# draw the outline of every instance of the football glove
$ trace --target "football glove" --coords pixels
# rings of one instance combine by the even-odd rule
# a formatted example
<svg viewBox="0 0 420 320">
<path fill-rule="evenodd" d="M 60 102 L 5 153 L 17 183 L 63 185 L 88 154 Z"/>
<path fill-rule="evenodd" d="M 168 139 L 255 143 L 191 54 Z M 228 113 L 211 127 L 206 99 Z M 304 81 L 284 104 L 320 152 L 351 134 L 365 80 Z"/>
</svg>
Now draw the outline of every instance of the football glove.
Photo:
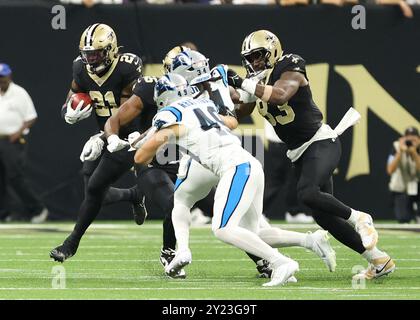
<svg viewBox="0 0 420 320">
<path fill-rule="evenodd" d="M 101 132 L 91 137 L 90 138 L 85 144 L 81 153 L 80 158 L 81 162 L 88 161 L 93 161 L 95 160 L 101 155 L 104 144 L 104 141 L 99 137 L 101 137 L 103 133 Z"/>
<path fill-rule="evenodd" d="M 157 127 L 152 127 L 142 134 L 136 131 L 128 135 L 128 141 L 131 147 L 130 151 L 137 149 L 140 149 L 144 143 L 148 141 L 153 134 L 157 131 Z"/>
<path fill-rule="evenodd" d="M 236 89 L 237 88 L 241 88 L 242 86 L 243 80 L 234 70 L 230 69 L 229 68 L 227 72 L 228 84 L 231 86 Z"/>
<path fill-rule="evenodd" d="M 111 134 L 107 139 L 108 144 L 107 147 L 108 151 L 112 153 L 115 152 L 119 151 L 123 149 L 130 144 L 128 142 L 121 139 L 115 134 Z"/>
<path fill-rule="evenodd" d="M 82 99 L 74 110 L 72 107 L 72 98 L 70 98 L 67 103 L 65 116 L 64 117 L 66 122 L 70 124 L 73 124 L 81 120 L 85 119 L 89 117 L 92 111 L 92 105 L 89 104 L 89 105 L 82 109 L 84 102 Z"/>
</svg>

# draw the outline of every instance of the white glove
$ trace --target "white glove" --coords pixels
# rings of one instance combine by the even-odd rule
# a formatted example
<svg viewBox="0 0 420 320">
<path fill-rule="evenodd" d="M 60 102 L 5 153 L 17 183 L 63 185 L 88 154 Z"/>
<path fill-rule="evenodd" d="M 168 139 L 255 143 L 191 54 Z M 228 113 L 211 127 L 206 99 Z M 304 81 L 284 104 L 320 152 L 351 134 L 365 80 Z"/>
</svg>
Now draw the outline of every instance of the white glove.
<svg viewBox="0 0 420 320">
<path fill-rule="evenodd" d="M 224 106 L 228 111 L 233 112 L 234 110 L 234 104 L 232 101 L 228 84 L 227 75 L 228 65 L 218 65 L 211 70 L 212 79 L 215 79 L 210 82 L 211 90 L 211 98 L 219 108 Z"/>
<path fill-rule="evenodd" d="M 138 149 L 137 146 L 136 140 L 141 136 L 140 132 L 136 131 L 131 133 L 128 135 L 128 143 L 130 144 L 130 148 L 129 151 L 132 151 Z M 134 145 L 132 144 L 135 143 Z"/>
<path fill-rule="evenodd" d="M 77 109 L 73 109 L 71 105 L 73 100 L 71 97 L 67 103 L 66 112 L 66 113 L 64 117 L 66 122 L 70 124 L 73 124 L 81 120 L 85 119 L 89 117 L 91 113 L 93 108 L 90 104 L 83 109 L 81 109 L 84 103 L 82 99 L 79 103 L 76 108 Z"/>
<path fill-rule="evenodd" d="M 101 155 L 104 144 L 104 141 L 99 137 L 103 134 L 102 132 L 90 137 L 90 138 L 85 144 L 81 153 L 80 158 L 81 162 L 88 161 L 93 161 L 95 160 Z"/>
<path fill-rule="evenodd" d="M 131 147 L 129 151 L 140 149 L 144 143 L 148 141 L 153 134 L 157 131 L 157 128 L 153 126 L 154 127 L 149 128 L 147 131 L 142 134 L 141 135 L 138 131 L 132 133 L 128 136 L 128 140 Z"/>
<path fill-rule="evenodd" d="M 122 150 L 124 148 L 130 144 L 128 142 L 121 139 L 115 134 L 111 134 L 107 139 L 108 144 L 107 147 L 108 151 L 112 153 L 115 152 Z"/>
</svg>

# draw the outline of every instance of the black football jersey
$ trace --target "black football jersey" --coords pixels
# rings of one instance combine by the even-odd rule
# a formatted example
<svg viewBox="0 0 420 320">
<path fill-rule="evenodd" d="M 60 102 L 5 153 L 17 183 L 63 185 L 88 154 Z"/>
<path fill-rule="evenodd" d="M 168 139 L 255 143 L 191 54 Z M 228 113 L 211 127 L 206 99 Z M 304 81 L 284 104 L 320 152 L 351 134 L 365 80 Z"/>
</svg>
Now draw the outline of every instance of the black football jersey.
<svg viewBox="0 0 420 320">
<path fill-rule="evenodd" d="M 142 60 L 137 56 L 130 53 L 123 53 L 117 57 L 104 74 L 98 75 L 89 73 L 85 65 L 79 57 L 73 63 L 73 79 L 83 92 L 87 92 L 95 103 L 95 113 L 99 129 L 103 130 L 105 124 L 109 117 L 113 115 L 118 109 L 121 103 L 122 90 L 142 75 Z M 137 124 L 134 122 L 126 126 L 122 127 L 119 134 L 120 138 L 126 138 L 128 134 L 136 130 Z"/>
<path fill-rule="evenodd" d="M 283 105 L 279 106 L 264 102 L 259 98 L 256 103 L 259 113 L 267 119 L 274 128 L 276 133 L 281 140 L 286 143 L 288 149 L 294 149 L 300 146 L 307 141 L 311 139 L 322 124 L 323 115 L 313 100 L 309 84 L 306 86 L 300 87 L 293 97 L 289 101 Z M 306 71 L 305 60 L 299 56 L 294 54 L 286 54 L 275 64 L 273 69 L 266 79 L 266 84 L 272 85 L 278 80 L 284 72 L 290 71 L 301 72 L 307 79 Z"/>
<path fill-rule="evenodd" d="M 158 79 L 155 77 L 145 76 L 138 79 L 133 88 L 133 93 L 141 99 L 143 103 L 143 109 L 138 118 L 138 131 L 143 132 L 151 127 L 153 118 L 157 112 L 157 107 L 154 101 L 154 88 Z M 178 164 L 170 164 L 169 167 L 167 162 L 178 161 L 181 156 L 179 152 L 178 146 L 171 144 L 159 151 L 152 162 L 153 167 L 160 167 L 166 171 L 173 167 L 176 173 Z"/>
</svg>

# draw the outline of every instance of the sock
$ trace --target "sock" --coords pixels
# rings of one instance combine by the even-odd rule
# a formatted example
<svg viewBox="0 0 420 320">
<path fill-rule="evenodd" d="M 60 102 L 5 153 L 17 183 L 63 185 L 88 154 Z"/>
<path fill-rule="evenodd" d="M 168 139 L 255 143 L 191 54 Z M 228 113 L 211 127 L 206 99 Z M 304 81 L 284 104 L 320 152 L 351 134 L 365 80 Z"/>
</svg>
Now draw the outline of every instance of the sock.
<svg viewBox="0 0 420 320">
<path fill-rule="evenodd" d="M 314 211 L 313 216 L 318 225 L 320 225 L 323 229 L 328 231 L 333 237 L 346 246 L 350 248 L 360 254 L 367 250 L 364 247 L 360 236 L 349 222 L 349 221 L 338 217 L 329 215 L 324 213 L 321 213 Z"/>
<path fill-rule="evenodd" d="M 360 216 L 360 212 L 356 210 L 352 209 L 351 208 L 351 212 L 350 216 L 347 221 L 353 225 L 354 226 L 355 226 Z"/>
<path fill-rule="evenodd" d="M 374 247 L 374 248 L 370 250 L 366 250 L 362 255 L 367 261 L 371 263 L 374 260 L 380 258 L 386 257 L 387 255 L 386 253 L 380 250 L 376 247 Z"/>
<path fill-rule="evenodd" d="M 190 209 L 182 203 L 176 202 L 173 209 L 172 214 L 172 222 L 175 230 L 175 234 L 179 251 L 185 250 L 189 250 L 189 231 L 191 223 L 191 216 Z"/>
<path fill-rule="evenodd" d="M 163 223 L 163 248 L 166 249 L 171 249 L 175 250 L 176 248 L 176 238 L 174 228 L 172 221 L 171 216 L 165 216 Z"/>
<path fill-rule="evenodd" d="M 254 255 L 251 254 L 247 252 L 246 253 L 249 257 L 249 258 L 253 260 L 253 261 L 256 265 L 261 266 L 263 265 L 262 261 L 263 259 Z"/>
<path fill-rule="evenodd" d="M 291 231 L 289 231 L 271 227 L 272 228 L 268 228 L 260 229 L 258 233 L 262 240 L 271 246 L 276 248 L 283 247 L 298 246 L 303 247 L 307 247 L 306 242 L 307 244 L 307 234 Z"/>
</svg>

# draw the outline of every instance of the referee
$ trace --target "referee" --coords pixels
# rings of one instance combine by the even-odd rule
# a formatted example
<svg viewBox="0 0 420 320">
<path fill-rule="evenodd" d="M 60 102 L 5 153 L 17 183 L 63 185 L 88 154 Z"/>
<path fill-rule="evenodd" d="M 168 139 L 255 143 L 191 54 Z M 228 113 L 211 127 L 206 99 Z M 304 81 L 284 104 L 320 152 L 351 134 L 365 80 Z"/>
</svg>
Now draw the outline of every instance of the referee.
<svg viewBox="0 0 420 320">
<path fill-rule="evenodd" d="M 0 219 L 10 220 L 8 207 L 6 202 L 8 185 L 18 195 L 25 209 L 25 215 L 34 223 L 39 223 L 45 221 L 48 215 L 48 211 L 41 202 L 30 187 L 25 176 L 24 168 L 25 154 L 25 144 L 24 135 L 29 132 L 29 128 L 33 125 L 37 118 L 37 114 L 32 101 L 26 90 L 18 85 L 12 82 L 12 72 L 10 67 L 6 64 L 0 62 Z"/>
</svg>

